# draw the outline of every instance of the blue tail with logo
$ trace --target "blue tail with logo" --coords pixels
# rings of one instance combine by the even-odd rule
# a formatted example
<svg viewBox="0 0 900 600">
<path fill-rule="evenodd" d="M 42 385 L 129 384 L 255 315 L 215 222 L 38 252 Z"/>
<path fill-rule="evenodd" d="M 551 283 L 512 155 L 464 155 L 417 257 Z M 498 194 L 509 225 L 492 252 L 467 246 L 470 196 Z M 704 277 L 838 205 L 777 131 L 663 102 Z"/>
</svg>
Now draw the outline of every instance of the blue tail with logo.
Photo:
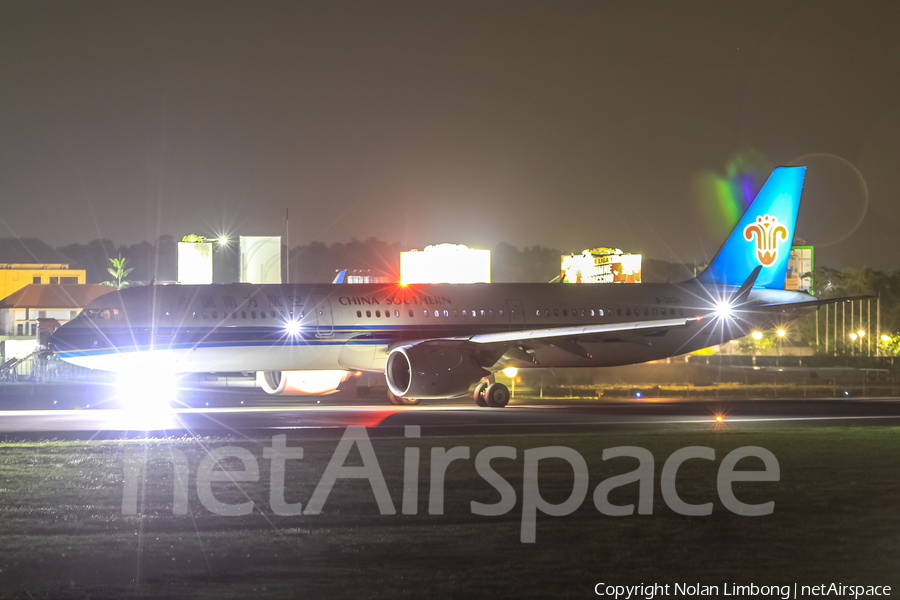
<svg viewBox="0 0 900 600">
<path fill-rule="evenodd" d="M 784 289 L 788 261 L 793 239 L 806 167 L 793 167 L 779 167 L 774 170 L 708 268 L 696 278 L 703 284 L 722 284 L 740 286 L 746 281 L 756 267 L 762 267 L 753 287 Z"/>
</svg>

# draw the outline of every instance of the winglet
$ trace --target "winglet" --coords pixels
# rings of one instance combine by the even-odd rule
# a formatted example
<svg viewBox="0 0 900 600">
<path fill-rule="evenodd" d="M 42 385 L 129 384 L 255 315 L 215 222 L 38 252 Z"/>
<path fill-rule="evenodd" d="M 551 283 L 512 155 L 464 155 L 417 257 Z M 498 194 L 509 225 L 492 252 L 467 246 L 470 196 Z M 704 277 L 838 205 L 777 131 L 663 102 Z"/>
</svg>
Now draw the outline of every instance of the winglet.
<svg viewBox="0 0 900 600">
<path fill-rule="evenodd" d="M 755 268 L 747 279 L 735 293 L 729 303 L 730 306 L 734 306 L 745 303 L 762 269 L 761 264 Z"/>
</svg>

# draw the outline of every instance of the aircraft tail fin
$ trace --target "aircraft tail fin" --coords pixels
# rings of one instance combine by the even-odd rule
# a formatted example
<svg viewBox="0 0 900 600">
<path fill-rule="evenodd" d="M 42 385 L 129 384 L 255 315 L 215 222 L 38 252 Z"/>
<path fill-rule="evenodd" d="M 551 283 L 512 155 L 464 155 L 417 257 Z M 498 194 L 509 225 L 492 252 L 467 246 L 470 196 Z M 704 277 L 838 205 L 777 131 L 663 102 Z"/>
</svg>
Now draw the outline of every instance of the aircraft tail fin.
<svg viewBox="0 0 900 600">
<path fill-rule="evenodd" d="M 779 290 L 784 288 L 788 260 L 793 239 L 806 167 L 776 167 L 707 269 L 696 278 L 702 283 L 740 286 L 746 282 L 756 268 L 761 267 L 754 286 Z"/>
</svg>

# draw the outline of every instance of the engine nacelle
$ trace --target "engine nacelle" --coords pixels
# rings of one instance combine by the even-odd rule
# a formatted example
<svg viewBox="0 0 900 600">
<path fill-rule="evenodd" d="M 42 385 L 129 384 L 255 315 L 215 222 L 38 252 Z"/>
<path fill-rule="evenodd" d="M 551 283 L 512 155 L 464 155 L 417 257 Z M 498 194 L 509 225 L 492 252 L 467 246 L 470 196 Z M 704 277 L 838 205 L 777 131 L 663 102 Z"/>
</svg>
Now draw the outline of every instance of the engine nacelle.
<svg viewBox="0 0 900 600">
<path fill-rule="evenodd" d="M 423 399 L 452 397 L 465 394 L 471 384 L 479 380 L 485 372 L 470 355 L 455 347 L 423 344 L 396 348 L 388 356 L 385 369 L 386 379 L 390 391 L 398 397 Z"/>
<path fill-rule="evenodd" d="M 343 370 L 300 370 L 296 371 L 256 371 L 256 381 L 266 393 L 274 395 L 323 395 L 335 393 L 339 385 L 348 379 L 351 373 Z"/>
</svg>

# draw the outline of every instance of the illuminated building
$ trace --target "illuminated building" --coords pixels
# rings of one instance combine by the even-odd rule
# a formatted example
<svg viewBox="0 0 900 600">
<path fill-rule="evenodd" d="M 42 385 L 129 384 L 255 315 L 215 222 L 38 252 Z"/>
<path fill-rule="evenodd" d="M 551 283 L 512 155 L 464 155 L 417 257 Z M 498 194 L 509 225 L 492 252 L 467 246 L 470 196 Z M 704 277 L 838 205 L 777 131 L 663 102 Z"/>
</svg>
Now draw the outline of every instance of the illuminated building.
<svg viewBox="0 0 900 600">
<path fill-rule="evenodd" d="M 785 286 L 785 290 L 801 291 L 808 291 L 812 289 L 813 279 L 811 274 L 814 269 L 814 248 L 811 246 L 793 246 L 791 249 L 786 275 Z"/>
<path fill-rule="evenodd" d="M 184 241 L 177 243 L 177 281 L 182 284 L 193 284 L 204 285 L 213 283 L 213 264 L 212 243 L 204 241 L 201 236 L 185 236 Z"/>
<path fill-rule="evenodd" d="M 281 236 L 240 236 L 240 282 L 244 283 L 265 284 L 278 284 L 282 283 L 281 266 Z"/>
<path fill-rule="evenodd" d="M 84 270 L 69 269 L 70 259 L 54 250 L 45 243 L 33 238 L 0 238 L 0 298 L 5 298 L 27 285 L 36 284 L 85 284 L 86 274 Z"/>
<path fill-rule="evenodd" d="M 561 279 L 567 283 L 641 283 L 641 266 L 642 254 L 624 254 L 621 249 L 605 248 L 596 248 L 589 250 L 585 250 L 581 254 L 563 255 L 561 259 Z"/>
<path fill-rule="evenodd" d="M 490 250 L 471 249 L 464 245 L 450 244 L 429 245 L 422 251 L 414 250 L 400 253 L 400 280 L 402 285 L 422 283 L 490 283 Z"/>
<path fill-rule="evenodd" d="M 111 287 L 100 284 L 70 284 L 48 285 L 29 284 L 10 295 L 0 300 L 0 352 L 4 361 L 16 356 L 25 356 L 37 347 L 39 329 L 43 320 L 55 321 L 54 328 L 63 324 L 77 316 L 81 309 L 96 298 L 113 291 Z"/>
</svg>

